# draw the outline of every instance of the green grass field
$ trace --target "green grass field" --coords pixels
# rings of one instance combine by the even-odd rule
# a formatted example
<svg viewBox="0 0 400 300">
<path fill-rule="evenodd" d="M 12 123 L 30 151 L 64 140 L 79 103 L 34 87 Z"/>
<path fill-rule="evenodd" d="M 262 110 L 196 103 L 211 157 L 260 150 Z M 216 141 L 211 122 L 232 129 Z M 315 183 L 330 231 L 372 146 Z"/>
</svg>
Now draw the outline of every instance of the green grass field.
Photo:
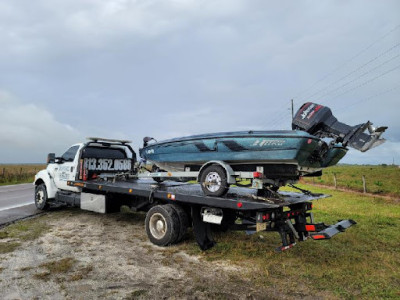
<svg viewBox="0 0 400 300">
<path fill-rule="evenodd" d="M 242 232 L 214 233 L 217 244 L 213 249 L 203 252 L 199 249 L 191 232 L 183 243 L 161 250 L 164 254 L 167 252 L 176 253 L 184 251 L 190 254 L 197 255 L 206 260 L 232 264 L 239 267 L 237 275 L 241 279 L 237 284 L 243 284 L 243 278 L 251 285 L 269 287 L 291 298 L 301 298 L 305 297 L 331 299 L 400 299 L 400 234 L 400 205 L 392 199 L 333 190 L 307 185 L 298 186 L 319 193 L 331 194 L 332 197 L 314 201 L 314 214 L 317 222 L 332 224 L 342 219 L 354 219 L 358 224 L 335 236 L 329 240 L 317 241 L 309 240 L 297 244 L 294 248 L 280 254 L 273 250 L 281 243 L 278 233 L 261 232 L 250 236 Z M 45 216 L 34 219 L 20 222 L 0 230 L 0 238 L 19 238 L 15 242 L 3 243 L 0 248 L 0 253 L 12 252 L 27 239 L 32 239 L 46 232 L 47 225 Z"/>
<path fill-rule="evenodd" d="M 396 166 L 376 165 L 372 166 L 350 165 L 338 165 L 323 170 L 323 176 L 314 178 L 309 177 L 305 177 L 301 180 L 306 183 L 313 183 L 334 186 L 334 174 L 336 174 L 337 182 L 337 186 L 341 188 L 346 188 L 357 191 L 363 191 L 363 185 L 362 176 L 364 175 L 366 179 L 366 184 L 367 192 L 377 194 L 385 195 L 400 196 L 400 168 Z"/>
<path fill-rule="evenodd" d="M 400 299 L 400 233 L 400 206 L 392 201 L 376 197 L 358 195 L 341 191 L 335 191 L 304 185 L 298 186 L 317 192 L 331 194 L 331 198 L 322 199 L 314 202 L 314 213 L 317 222 L 324 222 L 331 225 L 342 219 L 354 219 L 358 224 L 350 228 L 344 233 L 338 234 L 330 240 L 316 241 L 309 240 L 298 244 L 292 249 L 283 253 L 274 253 L 274 247 L 279 246 L 280 241 L 278 233 L 260 233 L 250 236 L 237 232 L 222 233 L 216 236 L 217 246 L 206 252 L 202 252 L 194 245 L 192 240 L 187 241 L 181 248 L 210 260 L 228 260 L 238 265 L 249 266 L 254 266 L 254 272 L 246 275 L 256 284 L 272 286 L 283 292 L 288 293 L 294 297 L 300 297 L 316 293 L 321 293 L 327 298 L 335 297 L 351 299 L 360 298 L 368 299 L 387 298 Z"/>
<path fill-rule="evenodd" d="M 6 185 L 13 184 L 26 183 L 33 182 L 35 174 L 40 170 L 45 168 L 47 166 L 38 164 L 37 165 L 29 164 L 27 165 L 0 165 L 0 185 Z"/>
</svg>

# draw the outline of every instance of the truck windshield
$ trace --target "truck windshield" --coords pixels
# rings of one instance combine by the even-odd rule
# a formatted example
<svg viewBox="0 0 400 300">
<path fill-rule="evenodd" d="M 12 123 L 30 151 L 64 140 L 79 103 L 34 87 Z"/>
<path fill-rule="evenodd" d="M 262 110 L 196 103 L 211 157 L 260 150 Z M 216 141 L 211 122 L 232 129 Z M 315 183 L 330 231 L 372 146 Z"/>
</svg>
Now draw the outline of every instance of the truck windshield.
<svg viewBox="0 0 400 300">
<path fill-rule="evenodd" d="M 88 146 L 83 150 L 82 154 L 82 158 L 98 158 L 119 159 L 123 159 L 127 158 L 127 154 L 126 153 L 123 149 L 119 148 L 108 148 L 100 147 Z"/>
</svg>

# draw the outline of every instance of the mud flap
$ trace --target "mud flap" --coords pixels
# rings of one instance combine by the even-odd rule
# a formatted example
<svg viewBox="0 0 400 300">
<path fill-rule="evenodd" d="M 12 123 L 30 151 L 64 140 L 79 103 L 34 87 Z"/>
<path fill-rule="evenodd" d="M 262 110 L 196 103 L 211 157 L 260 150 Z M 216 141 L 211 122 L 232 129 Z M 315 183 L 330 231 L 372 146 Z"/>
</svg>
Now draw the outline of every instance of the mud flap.
<svg viewBox="0 0 400 300">
<path fill-rule="evenodd" d="M 353 225 L 357 224 L 354 220 L 348 219 L 350 220 L 343 220 L 338 222 L 337 224 L 329 226 L 322 230 L 311 234 L 312 239 L 317 240 L 329 239 L 335 235 L 339 233 L 344 232 L 345 230 Z"/>
<path fill-rule="evenodd" d="M 201 210 L 199 206 L 192 206 L 191 213 L 192 214 L 193 230 L 195 238 L 199 246 L 202 250 L 207 250 L 211 248 L 216 244 L 212 237 L 210 224 L 208 223 L 203 222 L 202 218 L 201 217 Z"/>
</svg>

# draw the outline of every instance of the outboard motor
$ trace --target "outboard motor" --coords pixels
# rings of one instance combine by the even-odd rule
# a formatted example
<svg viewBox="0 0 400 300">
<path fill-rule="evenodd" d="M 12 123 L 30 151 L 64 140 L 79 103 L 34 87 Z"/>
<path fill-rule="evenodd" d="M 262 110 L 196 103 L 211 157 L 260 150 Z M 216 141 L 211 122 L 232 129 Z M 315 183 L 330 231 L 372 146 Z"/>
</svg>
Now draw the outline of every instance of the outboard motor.
<svg viewBox="0 0 400 300">
<path fill-rule="evenodd" d="M 354 126 L 350 126 L 340 122 L 333 116 L 332 112 L 328 107 L 313 103 L 307 102 L 298 110 L 292 121 L 292 130 L 302 130 L 321 138 L 332 138 L 334 143 L 341 143 L 344 147 L 348 146 L 364 152 L 385 142 L 385 139 L 380 139 L 380 137 L 387 127 L 373 128 L 371 121 Z M 363 132 L 368 129 L 368 133 Z"/>
</svg>

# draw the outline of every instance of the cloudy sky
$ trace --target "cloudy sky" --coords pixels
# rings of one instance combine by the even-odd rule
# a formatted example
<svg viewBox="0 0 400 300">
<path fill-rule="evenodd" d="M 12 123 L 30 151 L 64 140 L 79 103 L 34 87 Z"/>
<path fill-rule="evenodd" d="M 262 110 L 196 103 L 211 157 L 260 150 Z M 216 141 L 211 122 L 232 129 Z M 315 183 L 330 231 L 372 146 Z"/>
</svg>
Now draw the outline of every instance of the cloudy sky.
<svg viewBox="0 0 400 300">
<path fill-rule="evenodd" d="M 291 129 L 290 99 L 294 99 L 296 110 L 303 102 L 312 101 L 329 106 L 339 120 L 354 125 L 370 120 L 376 125 L 388 125 L 387 143 L 364 154 L 352 149 L 342 162 L 354 163 L 400 163 L 400 1 L 353 1 L 177 0 L 38 0 L 2 0 L 0 6 L 0 163 L 44 162 L 48 152 L 62 153 L 70 144 L 82 141 L 87 136 L 132 139 L 137 150 L 144 136 L 153 136 L 159 140 L 198 133 L 244 130 Z"/>
</svg>

